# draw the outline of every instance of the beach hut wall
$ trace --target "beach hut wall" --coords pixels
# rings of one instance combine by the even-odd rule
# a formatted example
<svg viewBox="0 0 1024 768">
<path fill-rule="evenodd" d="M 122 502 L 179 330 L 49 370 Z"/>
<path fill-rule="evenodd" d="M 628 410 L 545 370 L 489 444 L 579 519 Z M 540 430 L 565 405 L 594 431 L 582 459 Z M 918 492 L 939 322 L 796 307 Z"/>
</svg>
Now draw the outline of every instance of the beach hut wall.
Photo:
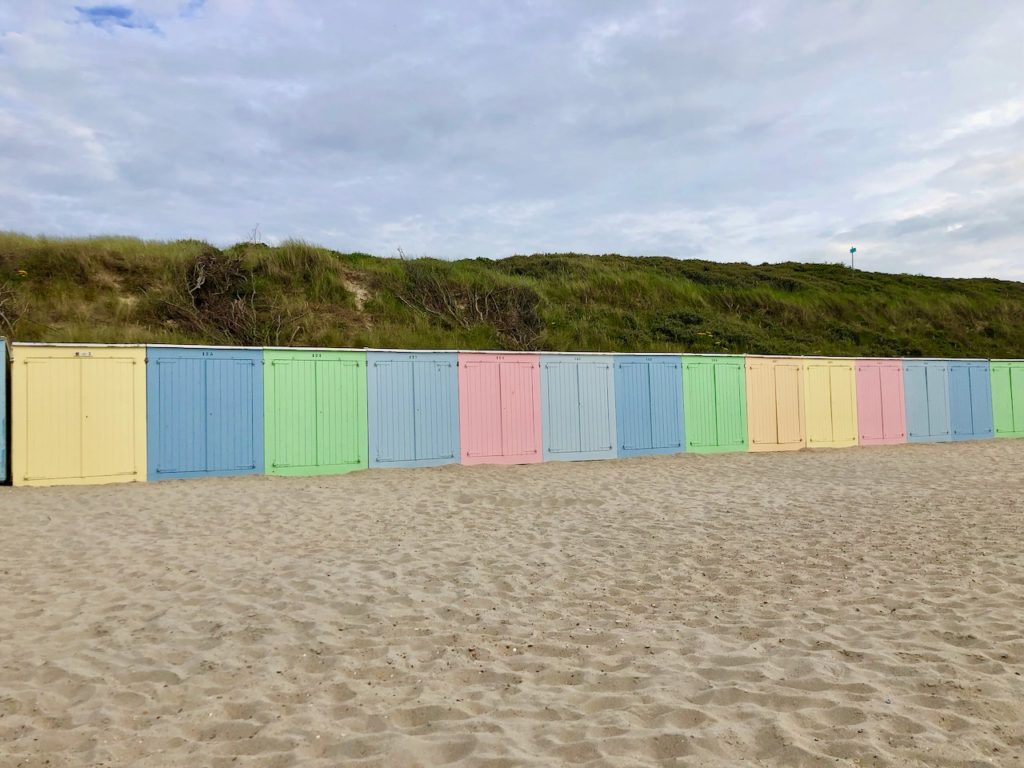
<svg viewBox="0 0 1024 768">
<path fill-rule="evenodd" d="M 750 356 L 746 358 L 746 373 L 749 451 L 795 450 L 805 447 L 806 439 L 804 416 L 804 381 L 802 361 L 798 358 Z"/>
<path fill-rule="evenodd" d="M 683 355 L 682 360 L 682 388 L 684 405 L 686 448 L 688 452 L 708 453 L 746 451 L 748 446 L 745 362 L 743 356 L 697 356 Z"/>
<path fill-rule="evenodd" d="M 684 437 L 681 361 L 677 355 L 619 355 L 614 358 L 614 378 L 617 455 L 621 457 L 654 454 L 666 454 L 682 452 L 685 444 Z"/>
<path fill-rule="evenodd" d="M 17 485 L 71 485 L 142 481 L 146 480 L 146 398 L 145 347 L 132 345 L 63 345 L 13 344 L 11 348 L 12 460 L 12 482 Z"/>
<path fill-rule="evenodd" d="M 264 419 L 262 351 L 257 349 L 213 347 L 158 347 L 147 349 L 147 400 L 148 480 L 238 475 L 262 473 L 264 469 Z"/>
<path fill-rule="evenodd" d="M 949 384 L 950 424 L 952 440 L 990 439 L 994 437 L 990 365 L 986 360 L 950 360 L 949 365 Z"/>
<path fill-rule="evenodd" d="M 856 377 L 858 420 L 858 436 L 860 445 L 878 445 L 906 443 L 906 425 L 902 360 L 896 359 L 863 359 L 856 362 Z"/>
<path fill-rule="evenodd" d="M 540 462 L 542 458 L 542 439 L 539 355 L 484 353 L 460 353 L 458 358 L 460 432 L 461 460 L 463 464 L 520 464 Z"/>
<path fill-rule="evenodd" d="M 904 359 L 903 367 L 907 432 L 907 442 L 939 442 L 951 440 L 949 393 L 949 360 Z"/>
<path fill-rule="evenodd" d="M 993 404 L 994 436 L 1006 438 L 1024 438 L 1024 361 L 998 360 L 990 363 Z"/>
<path fill-rule="evenodd" d="M 6 339 L 0 339 L 0 482 L 6 482 L 8 478 L 8 443 L 9 439 L 8 426 L 8 408 L 7 387 L 9 372 L 7 343 Z"/>
<path fill-rule="evenodd" d="M 856 446 L 858 437 L 856 380 L 855 363 L 850 359 L 808 358 L 803 361 L 805 418 L 807 446 L 811 448 L 839 448 Z"/>
<path fill-rule="evenodd" d="M 338 474 L 367 467 L 367 443 L 366 353 L 322 349 L 266 349 L 264 355 L 265 432 L 265 470 L 267 474 L 298 476 Z"/>
<path fill-rule="evenodd" d="M 370 467 L 423 467 L 459 462 L 459 427 L 457 354 L 436 352 L 370 352 L 367 356 L 367 380 L 369 463 Z"/>
<path fill-rule="evenodd" d="M 616 424 L 613 357 L 608 355 L 571 355 L 541 354 L 541 391 L 543 428 L 544 460 L 586 460 L 616 457 Z"/>
</svg>

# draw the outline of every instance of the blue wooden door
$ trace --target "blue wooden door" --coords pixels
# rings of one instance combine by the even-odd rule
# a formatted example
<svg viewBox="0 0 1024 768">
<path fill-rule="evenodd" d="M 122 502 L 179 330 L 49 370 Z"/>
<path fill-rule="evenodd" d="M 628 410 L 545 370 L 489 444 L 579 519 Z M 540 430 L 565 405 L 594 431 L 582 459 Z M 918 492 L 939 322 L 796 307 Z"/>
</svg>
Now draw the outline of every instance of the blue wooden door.
<svg viewBox="0 0 1024 768">
<path fill-rule="evenodd" d="M 953 440 L 987 439 L 994 437 L 990 371 L 988 363 L 983 361 L 955 361 L 950 364 L 949 370 L 950 422 Z"/>
<path fill-rule="evenodd" d="M 258 473 L 263 469 L 263 391 L 262 354 L 259 350 L 191 347 L 150 347 L 147 352 L 147 443 L 150 480 Z"/>
<path fill-rule="evenodd" d="M 262 467 L 262 371 L 254 359 L 220 358 L 212 357 L 205 360 L 206 444 L 206 472 L 230 473 L 255 470 Z"/>
<path fill-rule="evenodd" d="M 937 440 L 951 440 L 951 434 L 949 408 L 949 371 L 946 363 L 932 362 L 927 369 L 928 402 L 930 435 Z"/>
<path fill-rule="evenodd" d="M 614 458 L 617 454 L 613 359 L 603 355 L 541 355 L 542 414 L 545 460 L 579 460 L 605 458 Z"/>
<path fill-rule="evenodd" d="M 680 359 L 675 356 L 618 356 L 615 362 L 615 409 L 619 456 L 675 453 L 683 451 L 684 438 L 682 398 L 682 376 Z"/>
<path fill-rule="evenodd" d="M 545 446 L 546 459 L 563 455 L 570 458 L 580 453 L 581 449 L 580 432 L 580 399 L 577 366 L 571 363 L 545 360 L 542 364 L 542 385 Z"/>
<path fill-rule="evenodd" d="M 453 353 L 372 353 L 368 354 L 368 388 L 370 465 L 378 467 L 411 467 L 434 466 L 457 462 L 459 458 L 459 428 L 457 355 Z"/>
<path fill-rule="evenodd" d="M 399 466 L 415 461 L 414 418 L 415 402 L 412 361 L 400 357 L 396 359 L 376 359 L 371 352 L 368 359 L 368 389 L 370 457 L 371 466 Z"/>
<path fill-rule="evenodd" d="M 949 369 L 947 361 L 931 360 L 914 361 L 906 360 L 904 364 L 904 381 L 907 428 L 907 438 L 909 442 L 932 442 L 947 441 L 951 440 L 949 385 Z"/>
<path fill-rule="evenodd" d="M 648 367 L 646 363 L 626 361 L 616 363 L 616 407 L 619 456 L 638 455 L 651 449 L 653 445 L 651 414 L 651 398 Z"/>
<path fill-rule="evenodd" d="M 195 357 L 176 357 L 162 350 L 157 353 L 150 353 L 147 366 L 148 458 L 150 480 L 168 479 L 206 471 L 206 417 L 203 360 Z"/>
<path fill-rule="evenodd" d="M 417 359 L 412 362 L 413 388 L 414 461 L 420 466 L 455 462 L 459 455 L 458 424 L 458 400 L 457 371 L 454 356 L 445 355 L 424 359 Z"/>
</svg>

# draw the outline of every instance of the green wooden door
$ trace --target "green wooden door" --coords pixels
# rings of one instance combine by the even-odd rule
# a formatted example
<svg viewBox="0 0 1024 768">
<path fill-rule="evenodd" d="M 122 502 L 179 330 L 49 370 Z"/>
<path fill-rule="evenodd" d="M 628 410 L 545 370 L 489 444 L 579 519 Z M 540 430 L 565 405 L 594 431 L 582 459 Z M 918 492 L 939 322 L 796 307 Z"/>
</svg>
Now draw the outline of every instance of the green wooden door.
<svg viewBox="0 0 1024 768">
<path fill-rule="evenodd" d="M 366 353 L 305 350 L 266 350 L 264 358 L 265 416 L 266 447 L 265 456 L 267 474 L 300 476 L 344 473 L 367 466 Z"/>
<path fill-rule="evenodd" d="M 687 451 L 709 453 L 747 450 L 747 424 L 744 359 L 740 356 L 702 357 L 683 356 L 683 392 Z"/>
<path fill-rule="evenodd" d="M 748 446 L 746 386 L 744 358 L 738 357 L 717 358 L 715 363 L 716 397 L 716 407 L 718 418 L 718 437 L 720 449 L 724 451 L 745 451 Z"/>
<path fill-rule="evenodd" d="M 1018 438 L 1024 437 L 1024 361 L 993 361 L 990 366 L 991 372 L 992 400 L 994 423 L 995 437 Z"/>
</svg>

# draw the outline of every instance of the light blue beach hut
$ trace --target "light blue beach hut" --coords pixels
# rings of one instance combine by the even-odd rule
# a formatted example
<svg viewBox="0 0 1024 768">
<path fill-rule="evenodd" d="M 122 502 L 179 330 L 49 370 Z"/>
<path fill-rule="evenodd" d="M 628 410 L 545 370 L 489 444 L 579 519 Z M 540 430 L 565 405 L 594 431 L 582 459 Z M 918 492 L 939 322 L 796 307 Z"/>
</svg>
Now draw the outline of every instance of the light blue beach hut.
<svg viewBox="0 0 1024 768">
<path fill-rule="evenodd" d="M 541 354 L 541 384 L 543 451 L 544 460 L 580 460 L 610 458 L 616 458 L 616 427 L 613 356 L 597 354 Z"/>
<path fill-rule="evenodd" d="M 681 358 L 677 355 L 619 355 L 614 358 L 615 374 L 615 400 L 617 451 L 618 457 L 677 453 L 685 450 Z"/>
<path fill-rule="evenodd" d="M 990 366 L 988 360 L 950 360 L 949 367 L 950 427 L 953 440 L 994 439 L 994 433 L 991 378 Z"/>
<path fill-rule="evenodd" d="M 405 352 L 381 351 L 367 353 L 367 384 L 369 463 L 370 467 L 417 467 L 434 466 L 459 462 L 460 452 L 457 353 L 444 352 Z"/>
<path fill-rule="evenodd" d="M 264 470 L 264 419 L 262 350 L 252 348 L 151 346 L 147 348 L 146 376 L 148 480 L 257 474 Z"/>
<path fill-rule="evenodd" d="M 949 361 L 936 359 L 905 359 L 903 363 L 907 433 L 907 442 L 942 442 L 951 440 L 949 384 Z"/>
</svg>

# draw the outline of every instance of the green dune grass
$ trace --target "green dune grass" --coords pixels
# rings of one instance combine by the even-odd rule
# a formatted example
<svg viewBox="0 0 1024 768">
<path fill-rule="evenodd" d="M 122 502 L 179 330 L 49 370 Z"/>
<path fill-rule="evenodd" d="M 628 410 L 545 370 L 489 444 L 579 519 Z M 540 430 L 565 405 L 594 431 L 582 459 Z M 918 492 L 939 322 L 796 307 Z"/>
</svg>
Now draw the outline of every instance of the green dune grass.
<svg viewBox="0 0 1024 768">
<path fill-rule="evenodd" d="M 396 259 L 340 253 L 294 240 L 275 247 L 245 242 L 222 250 L 200 241 L 157 242 L 118 237 L 56 239 L 0 232 L 0 334 L 27 341 L 142 342 L 373 347 L 858 355 L 1024 357 L 1024 283 L 987 279 L 947 279 L 855 271 L 841 265 L 788 263 L 756 266 L 654 257 L 637 258 L 614 255 L 544 254 L 493 260 Z"/>
</svg>

